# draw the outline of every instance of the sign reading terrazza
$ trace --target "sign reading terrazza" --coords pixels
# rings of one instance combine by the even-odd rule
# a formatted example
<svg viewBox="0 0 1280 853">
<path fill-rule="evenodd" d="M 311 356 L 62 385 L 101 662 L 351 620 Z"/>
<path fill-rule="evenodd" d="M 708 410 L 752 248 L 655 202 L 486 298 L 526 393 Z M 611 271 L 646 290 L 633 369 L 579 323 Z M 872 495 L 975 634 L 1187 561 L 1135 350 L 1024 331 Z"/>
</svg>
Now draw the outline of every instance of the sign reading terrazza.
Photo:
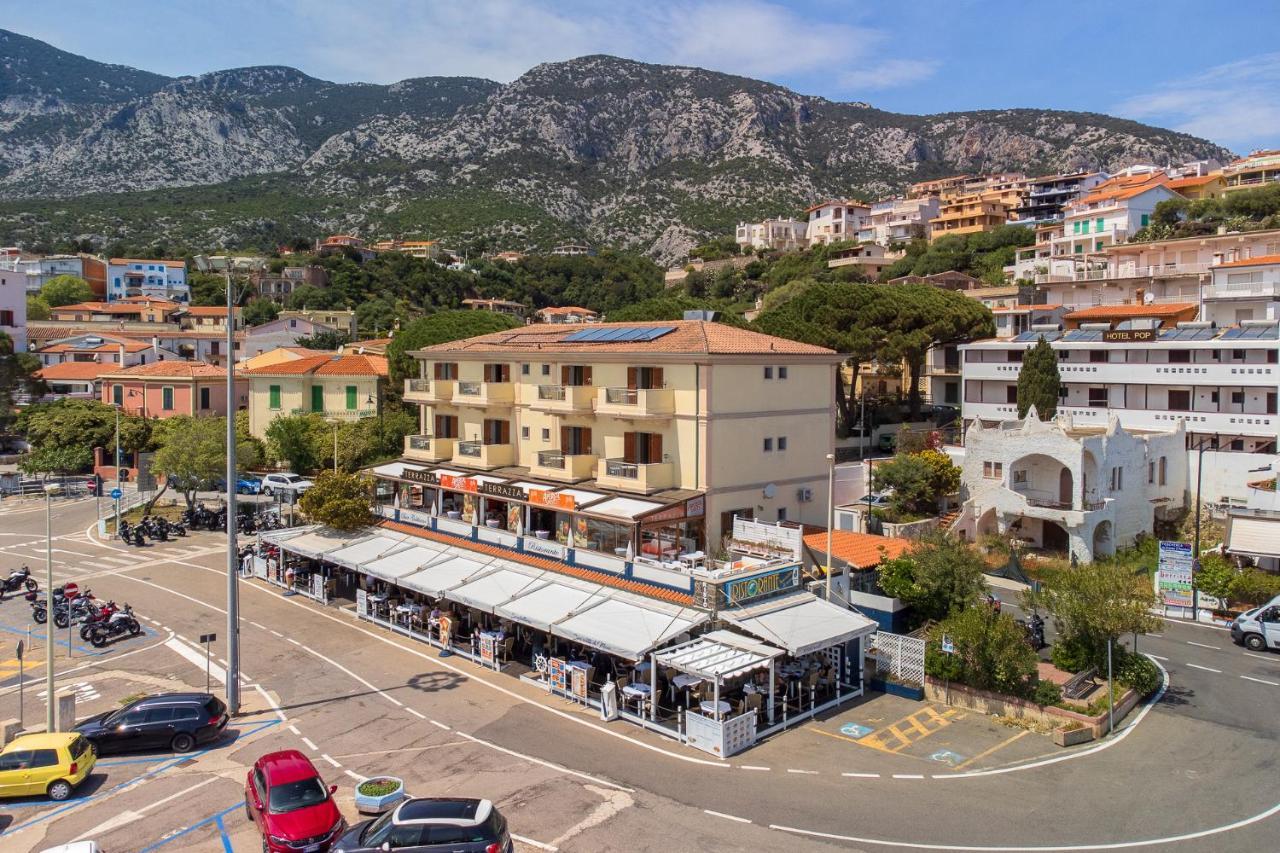
<svg viewBox="0 0 1280 853">
<path fill-rule="evenodd" d="M 439 481 L 435 473 L 431 471 L 423 470 L 405 469 L 402 474 L 403 479 L 410 481 L 433 485 L 437 485 Z"/>
<path fill-rule="evenodd" d="M 525 492 L 523 488 L 511 484 L 501 483 L 484 482 L 480 484 L 479 491 L 483 494 L 511 500 L 518 500 L 523 501 L 525 498 Z"/>
<path fill-rule="evenodd" d="M 1155 342 L 1158 338 L 1158 331 L 1153 329 L 1124 329 L 1103 331 L 1102 340 L 1111 343 L 1148 343 Z"/>
</svg>

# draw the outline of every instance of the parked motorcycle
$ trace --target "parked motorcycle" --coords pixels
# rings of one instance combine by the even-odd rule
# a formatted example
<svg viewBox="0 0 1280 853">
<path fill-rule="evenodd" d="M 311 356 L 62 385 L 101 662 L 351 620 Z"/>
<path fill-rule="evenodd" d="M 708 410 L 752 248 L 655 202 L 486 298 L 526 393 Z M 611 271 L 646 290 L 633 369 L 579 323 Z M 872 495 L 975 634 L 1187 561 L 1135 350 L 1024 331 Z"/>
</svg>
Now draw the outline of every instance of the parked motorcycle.
<svg viewBox="0 0 1280 853">
<path fill-rule="evenodd" d="M 119 610 L 114 601 L 109 600 L 106 604 L 92 607 L 81 619 L 79 633 L 81 640 L 88 640 L 93 627 L 98 624 L 105 622 Z"/>
<path fill-rule="evenodd" d="M 1047 644 L 1045 637 L 1045 621 L 1035 611 L 1026 622 L 1019 620 L 1019 623 L 1023 628 L 1026 633 L 1028 642 L 1034 650 L 1038 651 L 1044 648 Z"/>
<path fill-rule="evenodd" d="M 126 603 L 123 609 L 115 613 L 105 622 L 94 625 L 90 631 L 88 639 L 95 648 L 100 648 L 106 645 L 110 640 L 123 635 L 135 636 L 142 632 L 141 626 L 133 614 L 130 606 Z"/>
<path fill-rule="evenodd" d="M 163 519 L 157 519 L 150 516 L 145 516 L 140 523 L 146 534 L 150 538 L 154 540 L 163 542 L 168 540 L 168 532 Z"/>
<path fill-rule="evenodd" d="M 34 591 L 39 587 L 37 582 L 31 575 L 29 567 L 24 565 L 19 570 L 13 571 L 5 578 L 0 580 L 0 600 L 3 600 L 5 594 L 24 588 L 29 591 Z"/>
</svg>

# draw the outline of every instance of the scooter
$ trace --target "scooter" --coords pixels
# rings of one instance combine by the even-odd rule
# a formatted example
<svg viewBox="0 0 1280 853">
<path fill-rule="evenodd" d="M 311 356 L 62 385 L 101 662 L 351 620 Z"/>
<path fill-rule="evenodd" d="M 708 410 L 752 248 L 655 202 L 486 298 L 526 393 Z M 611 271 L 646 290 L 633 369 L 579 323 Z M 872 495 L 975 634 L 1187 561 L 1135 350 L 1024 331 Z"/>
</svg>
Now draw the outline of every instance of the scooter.
<svg viewBox="0 0 1280 853">
<path fill-rule="evenodd" d="M 88 639 L 95 648 L 101 648 L 110 640 L 126 634 L 135 636 L 141 633 L 141 626 L 133 615 L 130 605 L 126 604 L 123 609 L 113 614 L 106 622 L 94 625 L 90 631 Z"/>
<path fill-rule="evenodd" d="M 0 600 L 4 600 L 4 594 L 24 588 L 29 591 L 35 591 L 38 587 L 38 583 L 31 575 L 29 567 L 25 565 L 19 569 L 11 572 L 6 578 L 0 579 Z"/>
</svg>

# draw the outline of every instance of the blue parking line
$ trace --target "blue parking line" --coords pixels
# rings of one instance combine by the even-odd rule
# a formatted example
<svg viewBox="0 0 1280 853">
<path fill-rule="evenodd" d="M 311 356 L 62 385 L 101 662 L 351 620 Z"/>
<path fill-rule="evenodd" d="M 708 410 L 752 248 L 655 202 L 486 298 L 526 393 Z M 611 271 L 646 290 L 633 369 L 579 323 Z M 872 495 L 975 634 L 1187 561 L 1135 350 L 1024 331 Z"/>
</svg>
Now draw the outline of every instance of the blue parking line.
<svg viewBox="0 0 1280 853">
<path fill-rule="evenodd" d="M 77 643 L 72 649 L 81 655 L 94 656 L 100 656 L 110 653 L 113 649 L 109 647 L 99 649 Z M 55 644 L 63 648 L 71 647 L 70 643 L 60 637 L 66 633 L 66 629 L 55 627 Z M 28 633 L 26 628 L 18 629 L 6 624 L 0 623 L 0 630 L 25 637 Z M 38 632 L 33 630 L 31 633 L 33 638 L 37 636 L 43 637 L 44 632 L 42 624 Z M 148 636 L 149 632 L 144 628 L 136 637 Z"/>
<path fill-rule="evenodd" d="M 167 760 L 170 756 L 154 756 L 156 757 L 133 759 L 127 759 L 103 761 L 96 762 L 95 767 L 113 766 L 134 764 L 155 763 Z"/>
<path fill-rule="evenodd" d="M 5 809 L 54 805 L 61 805 L 62 807 L 21 824 L 13 824 L 0 834 L 0 838 L 17 830 L 43 822 L 78 806 L 101 798 L 112 792 L 140 783 L 146 779 L 187 760 L 202 756 L 221 746 L 212 746 L 186 754 L 181 754 L 167 760 L 161 759 L 164 763 L 143 773 L 139 776 L 100 790 L 84 798 L 67 800 L 60 803 L 52 800 L 45 800 L 26 803 L 5 803 Z M 231 743 L 235 743 L 242 737 L 254 734 L 266 728 L 281 724 L 279 719 L 267 721 L 240 733 Z"/>
<path fill-rule="evenodd" d="M 237 809 L 243 807 L 243 802 L 238 801 L 234 804 L 187 827 L 139 851 L 139 853 L 149 853 L 166 845 L 206 825 L 213 824 L 220 830 L 224 850 L 230 853 L 234 852 L 222 821 L 224 816 Z"/>
</svg>

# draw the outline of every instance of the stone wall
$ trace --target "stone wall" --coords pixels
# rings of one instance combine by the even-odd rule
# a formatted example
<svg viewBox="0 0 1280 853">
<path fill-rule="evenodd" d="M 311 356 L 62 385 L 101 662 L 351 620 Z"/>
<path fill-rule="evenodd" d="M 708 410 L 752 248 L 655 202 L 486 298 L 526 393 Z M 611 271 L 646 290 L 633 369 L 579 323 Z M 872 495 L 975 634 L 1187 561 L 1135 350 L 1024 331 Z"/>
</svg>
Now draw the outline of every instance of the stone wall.
<svg viewBox="0 0 1280 853">
<path fill-rule="evenodd" d="M 1077 722 L 1091 731 L 1094 739 L 1102 737 L 1107 732 L 1108 716 L 1106 712 L 1094 717 L 1053 706 L 1041 706 L 1029 701 L 955 684 L 948 685 L 931 677 L 926 677 L 925 698 L 932 701 L 985 714 L 1030 721 L 1057 728 Z M 1133 690 L 1127 690 L 1116 699 L 1114 716 L 1117 724 L 1138 704 L 1140 697 Z"/>
</svg>

